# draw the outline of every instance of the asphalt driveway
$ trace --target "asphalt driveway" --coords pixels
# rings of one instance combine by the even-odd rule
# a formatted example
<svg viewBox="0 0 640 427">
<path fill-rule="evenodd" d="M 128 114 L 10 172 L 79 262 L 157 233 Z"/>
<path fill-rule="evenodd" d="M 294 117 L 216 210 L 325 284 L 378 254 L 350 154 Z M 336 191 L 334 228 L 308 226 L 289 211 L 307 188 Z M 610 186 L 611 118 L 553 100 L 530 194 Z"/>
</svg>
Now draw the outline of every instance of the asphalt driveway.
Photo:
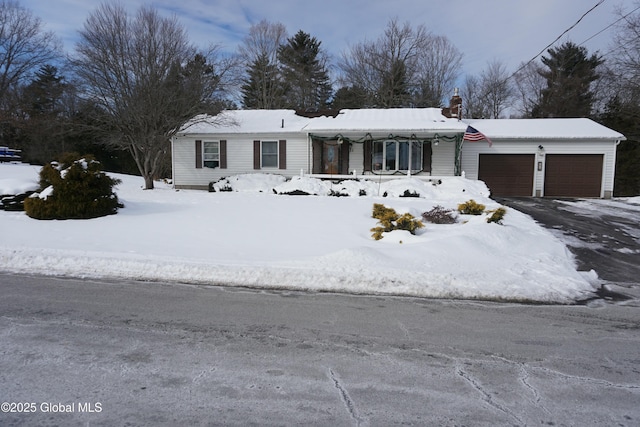
<svg viewBox="0 0 640 427">
<path fill-rule="evenodd" d="M 529 215 L 540 224 L 554 232 L 569 248 L 575 254 L 578 264 L 578 270 L 584 271 L 595 270 L 604 285 L 603 296 L 609 290 L 621 293 L 640 301 L 640 206 L 627 204 L 622 200 L 523 198 L 495 198 L 498 202 Z M 608 298 L 623 299 L 620 295 L 610 294 Z"/>
</svg>

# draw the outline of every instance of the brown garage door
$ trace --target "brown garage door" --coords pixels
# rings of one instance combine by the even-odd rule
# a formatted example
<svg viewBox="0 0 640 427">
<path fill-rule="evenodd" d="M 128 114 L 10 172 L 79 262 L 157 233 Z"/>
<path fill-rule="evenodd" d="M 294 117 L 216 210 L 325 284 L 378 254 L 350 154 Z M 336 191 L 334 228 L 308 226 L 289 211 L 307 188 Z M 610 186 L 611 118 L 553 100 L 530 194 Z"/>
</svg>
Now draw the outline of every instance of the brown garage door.
<svg viewBox="0 0 640 427">
<path fill-rule="evenodd" d="M 548 197 L 600 197 L 601 193 L 601 189 L 603 165 L 603 155 L 570 155 L 548 154 L 546 158 L 544 195 Z"/>
<path fill-rule="evenodd" d="M 534 164 L 534 154 L 480 154 L 479 161 L 479 168 L 478 177 L 487 184 L 493 196 L 532 196 L 533 188 Z"/>
</svg>

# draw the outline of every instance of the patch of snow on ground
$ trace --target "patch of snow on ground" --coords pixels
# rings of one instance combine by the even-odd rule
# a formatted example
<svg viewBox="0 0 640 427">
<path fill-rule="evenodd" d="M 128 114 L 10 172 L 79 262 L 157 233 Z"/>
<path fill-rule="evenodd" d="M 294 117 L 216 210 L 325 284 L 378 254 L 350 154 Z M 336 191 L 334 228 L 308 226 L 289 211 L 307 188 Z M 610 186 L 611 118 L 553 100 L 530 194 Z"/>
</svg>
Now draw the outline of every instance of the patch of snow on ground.
<svg viewBox="0 0 640 427">
<path fill-rule="evenodd" d="M 409 212 L 416 217 L 438 205 L 455 210 L 458 204 L 473 199 L 491 209 L 501 206 L 491 199 L 484 183 L 459 177 L 445 178 L 437 185 L 414 178 L 385 182 L 366 180 L 335 183 L 300 176 L 284 183 L 281 177 L 258 175 L 230 177 L 226 182 L 234 191 L 212 193 L 194 190 L 176 190 L 158 181 L 155 191 L 142 190 L 142 177 L 111 174 L 123 181 L 115 190 L 125 206 L 115 215 L 89 220 L 37 221 L 20 212 L 0 212 L 0 271 L 83 277 L 104 277 L 269 288 L 429 297 L 525 300 L 568 303 L 591 295 L 598 285 L 595 272 L 578 272 L 572 255 L 561 241 L 526 215 L 508 208 L 502 225 L 486 223 L 487 215 L 459 215 L 457 224 L 441 225 L 427 223 L 415 236 L 403 230 L 386 233 L 381 241 L 372 240 L 370 229 L 378 222 L 371 216 L 373 203 L 381 203 L 401 213 Z M 0 188 L 20 182 L 37 182 L 38 168 L 15 165 L 0 165 Z M 273 195 L 273 187 L 279 192 L 299 190 L 319 196 Z M 398 197 L 406 190 L 418 193 L 420 197 Z M 334 193 L 348 193 L 352 197 L 327 197 L 332 189 Z"/>
</svg>

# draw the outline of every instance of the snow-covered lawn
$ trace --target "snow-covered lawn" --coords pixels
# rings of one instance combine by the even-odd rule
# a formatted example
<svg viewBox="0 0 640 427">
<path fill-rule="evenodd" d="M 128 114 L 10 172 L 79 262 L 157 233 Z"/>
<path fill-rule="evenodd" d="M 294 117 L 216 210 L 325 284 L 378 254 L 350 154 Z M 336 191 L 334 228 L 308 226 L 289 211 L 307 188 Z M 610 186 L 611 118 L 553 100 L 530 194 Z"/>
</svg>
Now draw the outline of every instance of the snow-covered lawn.
<svg viewBox="0 0 640 427">
<path fill-rule="evenodd" d="M 416 179 L 404 179 L 388 183 L 372 181 L 335 184 L 303 177 L 285 183 L 279 177 L 260 175 L 233 177 L 228 184 L 235 192 L 178 191 L 161 182 L 154 191 L 143 191 L 141 177 L 114 175 L 123 181 L 115 190 L 124 206 L 116 215 L 89 220 L 41 221 L 29 218 L 24 212 L 0 212 L 0 271 L 67 276 L 120 278 L 268 288 L 431 297 L 542 301 L 567 303 L 589 296 L 598 286 L 596 272 L 577 272 L 573 256 L 559 239 L 522 213 L 508 208 L 502 225 L 486 222 L 486 216 L 459 215 L 457 224 L 441 225 L 426 223 L 416 236 L 404 231 L 393 231 L 378 241 L 372 239 L 370 229 L 378 224 L 371 216 L 373 203 L 381 203 L 401 213 L 408 212 L 416 217 L 438 205 L 451 209 L 471 198 L 493 210 L 501 205 L 488 198 L 488 190 L 482 182 L 452 176 L 436 186 Z M 16 164 L 1 164 L 0 169 L 0 194 L 8 194 L 37 188 L 39 167 Z M 312 196 L 274 195 L 273 187 L 280 192 L 301 190 L 322 195 Z M 419 193 L 419 198 L 397 197 L 407 189 Z M 353 195 L 349 197 L 325 196 L 330 190 Z"/>
</svg>

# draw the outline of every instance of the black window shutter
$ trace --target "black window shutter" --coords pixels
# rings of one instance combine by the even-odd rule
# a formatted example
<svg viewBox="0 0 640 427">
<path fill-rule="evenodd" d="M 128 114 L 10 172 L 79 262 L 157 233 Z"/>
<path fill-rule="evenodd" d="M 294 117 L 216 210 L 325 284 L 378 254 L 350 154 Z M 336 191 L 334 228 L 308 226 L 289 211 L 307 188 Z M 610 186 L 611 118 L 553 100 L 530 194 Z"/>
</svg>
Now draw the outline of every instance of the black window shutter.
<svg viewBox="0 0 640 427">
<path fill-rule="evenodd" d="M 286 140 L 280 140 L 279 143 L 279 169 L 286 169 Z"/>
<path fill-rule="evenodd" d="M 195 143 L 195 166 L 198 170 L 199 169 L 203 167 L 202 152 L 202 141 L 200 140 L 196 140 Z"/>
<path fill-rule="evenodd" d="M 423 143 L 423 148 L 422 152 L 423 156 L 422 163 L 422 171 L 427 172 L 431 172 L 432 150 L 431 143 L 432 142 L 428 141 Z"/>
<path fill-rule="evenodd" d="M 221 169 L 226 169 L 227 167 L 227 141 L 225 140 L 220 140 L 219 145 L 219 164 Z"/>
<path fill-rule="evenodd" d="M 260 144 L 260 140 L 254 140 L 253 157 L 254 169 L 260 169 L 261 165 L 261 160 L 260 156 L 261 156 Z"/>
<path fill-rule="evenodd" d="M 365 140 L 364 145 L 364 171 L 372 171 L 372 160 L 373 142 L 369 140 Z"/>
</svg>

